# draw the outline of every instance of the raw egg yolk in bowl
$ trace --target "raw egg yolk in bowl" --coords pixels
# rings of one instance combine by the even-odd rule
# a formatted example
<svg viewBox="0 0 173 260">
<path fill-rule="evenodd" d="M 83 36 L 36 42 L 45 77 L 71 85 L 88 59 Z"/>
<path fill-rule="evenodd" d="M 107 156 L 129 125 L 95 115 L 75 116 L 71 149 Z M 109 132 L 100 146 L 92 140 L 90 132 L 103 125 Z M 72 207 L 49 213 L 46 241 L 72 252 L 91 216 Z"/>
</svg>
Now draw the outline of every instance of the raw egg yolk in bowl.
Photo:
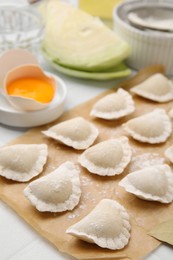
<svg viewBox="0 0 173 260">
<path fill-rule="evenodd" d="M 21 78 L 16 80 L 15 80 L 8 84 L 6 88 L 8 95 L 15 96 L 32 99 L 38 102 L 43 103 L 49 103 L 52 101 L 55 94 L 55 91 L 52 85 L 49 83 L 41 79 L 37 78 Z"/>
</svg>

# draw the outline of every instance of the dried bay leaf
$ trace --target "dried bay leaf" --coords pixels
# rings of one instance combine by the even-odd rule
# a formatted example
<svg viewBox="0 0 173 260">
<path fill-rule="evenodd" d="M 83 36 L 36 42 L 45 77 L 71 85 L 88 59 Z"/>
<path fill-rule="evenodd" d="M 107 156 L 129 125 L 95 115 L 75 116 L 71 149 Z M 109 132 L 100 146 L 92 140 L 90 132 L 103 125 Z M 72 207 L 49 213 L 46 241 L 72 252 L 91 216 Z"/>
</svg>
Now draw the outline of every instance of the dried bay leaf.
<svg viewBox="0 0 173 260">
<path fill-rule="evenodd" d="M 152 229 L 148 232 L 149 235 L 159 240 L 167 243 L 173 245 L 173 219 L 170 219 L 170 220 L 163 222 L 157 225 Z"/>
</svg>

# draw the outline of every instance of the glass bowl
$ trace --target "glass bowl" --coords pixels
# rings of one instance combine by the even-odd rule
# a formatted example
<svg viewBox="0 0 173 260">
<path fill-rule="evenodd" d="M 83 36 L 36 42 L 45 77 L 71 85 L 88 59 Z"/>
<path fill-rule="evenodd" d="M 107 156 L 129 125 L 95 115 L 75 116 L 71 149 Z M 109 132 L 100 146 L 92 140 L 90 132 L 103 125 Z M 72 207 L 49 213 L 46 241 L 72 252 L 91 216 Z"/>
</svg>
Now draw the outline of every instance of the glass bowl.
<svg viewBox="0 0 173 260">
<path fill-rule="evenodd" d="M 18 6 L 11 5 L 5 6 L 0 5 L 0 53 L 10 49 L 26 49 L 37 55 L 44 33 L 44 24 L 41 15 L 37 10 L 37 9 L 29 5 L 28 6 L 24 6 L 16 5 Z"/>
</svg>

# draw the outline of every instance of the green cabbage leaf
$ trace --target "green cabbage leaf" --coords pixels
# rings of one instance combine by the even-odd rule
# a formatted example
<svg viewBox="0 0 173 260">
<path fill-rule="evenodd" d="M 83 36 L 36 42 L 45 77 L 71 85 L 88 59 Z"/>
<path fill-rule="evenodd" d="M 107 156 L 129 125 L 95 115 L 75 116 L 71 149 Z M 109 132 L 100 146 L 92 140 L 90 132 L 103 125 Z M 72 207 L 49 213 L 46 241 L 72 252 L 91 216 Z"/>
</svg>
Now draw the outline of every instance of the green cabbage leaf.
<svg viewBox="0 0 173 260">
<path fill-rule="evenodd" d="M 67 70 L 71 73 L 75 74 L 80 70 L 80 74 L 90 72 L 99 72 L 99 76 L 102 71 L 109 70 L 114 70 L 115 66 L 128 57 L 130 53 L 130 49 L 127 43 L 122 40 L 98 18 L 90 15 L 70 5 L 57 0 L 50 0 L 47 4 L 44 13 L 46 21 L 45 36 L 43 42 L 43 49 L 53 62 L 55 64 L 62 70 Z M 109 73 L 115 73 L 111 71 Z"/>
<path fill-rule="evenodd" d="M 86 79 L 99 80 L 107 80 L 114 79 L 118 78 L 125 77 L 129 76 L 131 74 L 131 70 L 122 62 L 115 66 L 114 68 L 107 70 L 99 72 L 91 72 L 79 70 L 72 69 L 61 65 L 52 61 L 50 57 L 44 52 L 44 56 L 51 66 L 56 70 L 63 74 L 74 77 Z"/>
</svg>

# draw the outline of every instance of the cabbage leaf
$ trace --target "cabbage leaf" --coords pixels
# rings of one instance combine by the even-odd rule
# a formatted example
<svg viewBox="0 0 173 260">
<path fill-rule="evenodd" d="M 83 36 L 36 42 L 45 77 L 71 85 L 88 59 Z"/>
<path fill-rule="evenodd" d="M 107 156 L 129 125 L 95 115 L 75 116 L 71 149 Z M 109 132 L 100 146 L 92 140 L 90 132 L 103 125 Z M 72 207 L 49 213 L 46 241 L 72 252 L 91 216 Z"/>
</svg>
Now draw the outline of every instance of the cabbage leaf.
<svg viewBox="0 0 173 260">
<path fill-rule="evenodd" d="M 50 57 L 44 52 L 44 56 L 51 66 L 61 73 L 74 77 L 87 79 L 102 80 L 106 80 L 118 78 L 125 77 L 129 76 L 131 74 L 131 70 L 122 62 L 115 66 L 114 68 L 107 70 L 99 72 L 91 72 L 79 70 L 72 69 L 61 65 L 52 61 Z"/>
<path fill-rule="evenodd" d="M 123 60 L 128 57 L 130 53 L 130 49 L 127 43 L 122 40 L 97 17 L 94 17 L 70 5 L 57 0 L 50 0 L 46 6 L 45 17 L 46 21 L 45 36 L 43 42 L 43 48 L 53 61 L 56 64 L 62 68 L 65 67 L 74 70 L 79 70 L 87 72 L 99 72 L 114 68 L 118 64 Z"/>
</svg>

